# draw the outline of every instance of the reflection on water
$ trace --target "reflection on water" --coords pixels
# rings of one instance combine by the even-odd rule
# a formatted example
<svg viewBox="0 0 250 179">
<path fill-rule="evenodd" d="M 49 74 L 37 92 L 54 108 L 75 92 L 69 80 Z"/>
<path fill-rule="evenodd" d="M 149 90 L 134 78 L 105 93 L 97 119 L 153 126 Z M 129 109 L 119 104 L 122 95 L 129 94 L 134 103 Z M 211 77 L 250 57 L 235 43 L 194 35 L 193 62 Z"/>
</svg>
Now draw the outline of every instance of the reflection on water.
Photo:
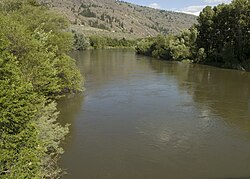
<svg viewBox="0 0 250 179">
<path fill-rule="evenodd" d="M 192 178 L 229 178 L 250 177 L 250 74 L 231 70 L 227 70 L 204 66 L 164 62 L 146 57 L 138 56 L 131 50 L 91 50 L 72 54 L 77 60 L 79 67 L 86 76 L 86 91 L 84 96 L 76 96 L 72 98 L 62 100 L 59 104 L 61 112 L 60 121 L 71 123 L 71 131 L 65 147 L 66 151 L 61 161 L 62 167 L 66 169 L 68 173 L 64 178 L 111 179 L 141 179 Z"/>
<path fill-rule="evenodd" d="M 204 111 L 204 115 L 209 117 L 209 115 L 215 114 L 220 116 L 227 122 L 233 125 L 237 125 L 239 127 L 248 131 L 250 131 L 250 73 L 232 70 L 214 68 L 205 66 L 197 65 L 180 64 L 178 65 L 168 65 L 168 67 L 160 66 L 158 61 L 153 61 L 152 66 L 154 69 L 161 73 L 166 73 L 167 75 L 171 75 L 177 78 L 179 85 L 178 83 L 180 89 L 188 92 L 192 96 L 193 100 L 197 103 L 197 107 L 201 108 L 201 111 Z M 205 114 L 210 111 L 208 110 L 212 110 L 212 114 Z"/>
</svg>

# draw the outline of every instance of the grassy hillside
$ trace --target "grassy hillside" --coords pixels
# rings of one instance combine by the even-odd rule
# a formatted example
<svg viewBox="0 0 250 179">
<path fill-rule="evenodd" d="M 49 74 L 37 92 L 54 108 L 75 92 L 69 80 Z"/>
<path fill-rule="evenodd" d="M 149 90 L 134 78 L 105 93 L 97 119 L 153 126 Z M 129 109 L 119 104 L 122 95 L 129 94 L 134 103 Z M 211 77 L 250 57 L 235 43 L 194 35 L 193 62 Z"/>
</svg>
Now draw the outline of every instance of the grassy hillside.
<svg viewBox="0 0 250 179">
<path fill-rule="evenodd" d="M 79 31 L 83 31 L 87 36 L 96 34 L 121 38 L 121 37 L 130 38 L 139 38 L 149 36 L 155 36 L 160 33 L 165 34 L 171 33 L 176 34 L 180 32 L 183 28 L 188 28 L 196 22 L 196 17 L 191 15 L 180 13 L 172 12 L 161 10 L 157 10 L 152 8 L 140 6 L 125 2 L 114 0 L 42 0 L 55 10 L 63 14 L 70 20 L 72 24 L 72 28 Z"/>
</svg>

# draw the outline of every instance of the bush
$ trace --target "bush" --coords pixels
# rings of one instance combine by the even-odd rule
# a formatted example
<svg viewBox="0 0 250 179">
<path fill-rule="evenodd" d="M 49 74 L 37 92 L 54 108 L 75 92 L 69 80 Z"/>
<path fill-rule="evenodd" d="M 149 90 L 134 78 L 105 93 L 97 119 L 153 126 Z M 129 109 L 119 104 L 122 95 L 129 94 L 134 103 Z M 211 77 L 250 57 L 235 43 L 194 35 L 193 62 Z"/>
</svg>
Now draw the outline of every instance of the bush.
<svg viewBox="0 0 250 179">
<path fill-rule="evenodd" d="M 82 90 L 82 78 L 79 71 L 76 67 L 74 60 L 69 57 L 66 53 L 71 49 L 72 41 L 72 34 L 65 32 L 67 25 L 66 20 L 50 12 L 46 8 L 39 6 L 34 0 L 10 0 L 6 1 L 1 1 L 0 10 L 0 114 L 0 178 L 57 178 L 61 171 L 57 164 L 59 156 L 64 151 L 59 147 L 60 143 L 64 138 L 68 131 L 67 126 L 63 127 L 57 123 L 56 103 L 52 101 L 60 94 L 64 92 L 73 92 Z"/>
</svg>

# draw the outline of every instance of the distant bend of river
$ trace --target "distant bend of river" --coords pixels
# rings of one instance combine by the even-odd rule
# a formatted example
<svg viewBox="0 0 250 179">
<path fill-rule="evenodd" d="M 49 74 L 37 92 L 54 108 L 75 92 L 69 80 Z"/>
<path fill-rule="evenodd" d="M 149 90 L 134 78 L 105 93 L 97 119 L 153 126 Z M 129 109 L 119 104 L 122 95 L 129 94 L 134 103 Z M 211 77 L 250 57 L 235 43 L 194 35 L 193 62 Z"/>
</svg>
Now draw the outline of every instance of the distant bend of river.
<svg viewBox="0 0 250 179">
<path fill-rule="evenodd" d="M 78 66 L 86 78 L 85 89 L 85 94 L 63 99 L 59 102 L 60 115 L 59 119 L 62 124 L 71 123 L 69 134 L 64 145 L 65 153 L 62 157 L 60 165 L 69 173 L 62 178 L 67 179 L 179 179 L 206 178 L 210 179 L 243 178 L 250 178 L 250 73 L 199 65 L 167 62 L 136 55 L 134 51 L 123 49 L 110 49 L 108 50 L 89 50 L 72 54 L 77 61 Z"/>
</svg>

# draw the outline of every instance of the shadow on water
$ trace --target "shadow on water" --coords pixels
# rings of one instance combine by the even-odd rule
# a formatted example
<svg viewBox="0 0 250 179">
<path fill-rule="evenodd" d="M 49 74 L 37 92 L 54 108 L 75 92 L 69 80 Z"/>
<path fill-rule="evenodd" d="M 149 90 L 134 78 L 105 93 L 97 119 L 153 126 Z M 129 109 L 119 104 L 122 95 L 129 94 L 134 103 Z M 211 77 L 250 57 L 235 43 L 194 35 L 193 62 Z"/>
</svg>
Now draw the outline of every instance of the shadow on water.
<svg viewBox="0 0 250 179">
<path fill-rule="evenodd" d="M 81 111 L 84 100 L 84 95 L 82 94 L 73 94 L 75 95 L 70 95 L 66 96 L 58 101 L 56 102 L 58 103 L 57 107 L 60 113 L 58 119 L 59 123 L 63 125 L 69 124 L 70 133 L 67 136 L 65 142 L 64 140 L 65 145 L 70 145 L 71 141 L 74 139 L 75 133 L 74 134 L 75 128 L 74 123 L 76 122 L 74 121 L 77 117 L 77 116 Z"/>
<path fill-rule="evenodd" d="M 151 63 L 153 69 L 160 73 L 164 73 L 169 76 L 170 75 L 174 77 L 178 83 L 179 89 L 188 92 L 196 103 L 196 105 L 203 113 L 203 117 L 209 117 L 209 115 L 217 115 L 221 117 L 225 122 L 229 124 L 240 128 L 246 131 L 250 132 L 250 73 L 232 70 L 223 69 L 212 67 L 193 64 L 171 63 L 161 61 L 157 60 L 152 60 Z"/>
</svg>

